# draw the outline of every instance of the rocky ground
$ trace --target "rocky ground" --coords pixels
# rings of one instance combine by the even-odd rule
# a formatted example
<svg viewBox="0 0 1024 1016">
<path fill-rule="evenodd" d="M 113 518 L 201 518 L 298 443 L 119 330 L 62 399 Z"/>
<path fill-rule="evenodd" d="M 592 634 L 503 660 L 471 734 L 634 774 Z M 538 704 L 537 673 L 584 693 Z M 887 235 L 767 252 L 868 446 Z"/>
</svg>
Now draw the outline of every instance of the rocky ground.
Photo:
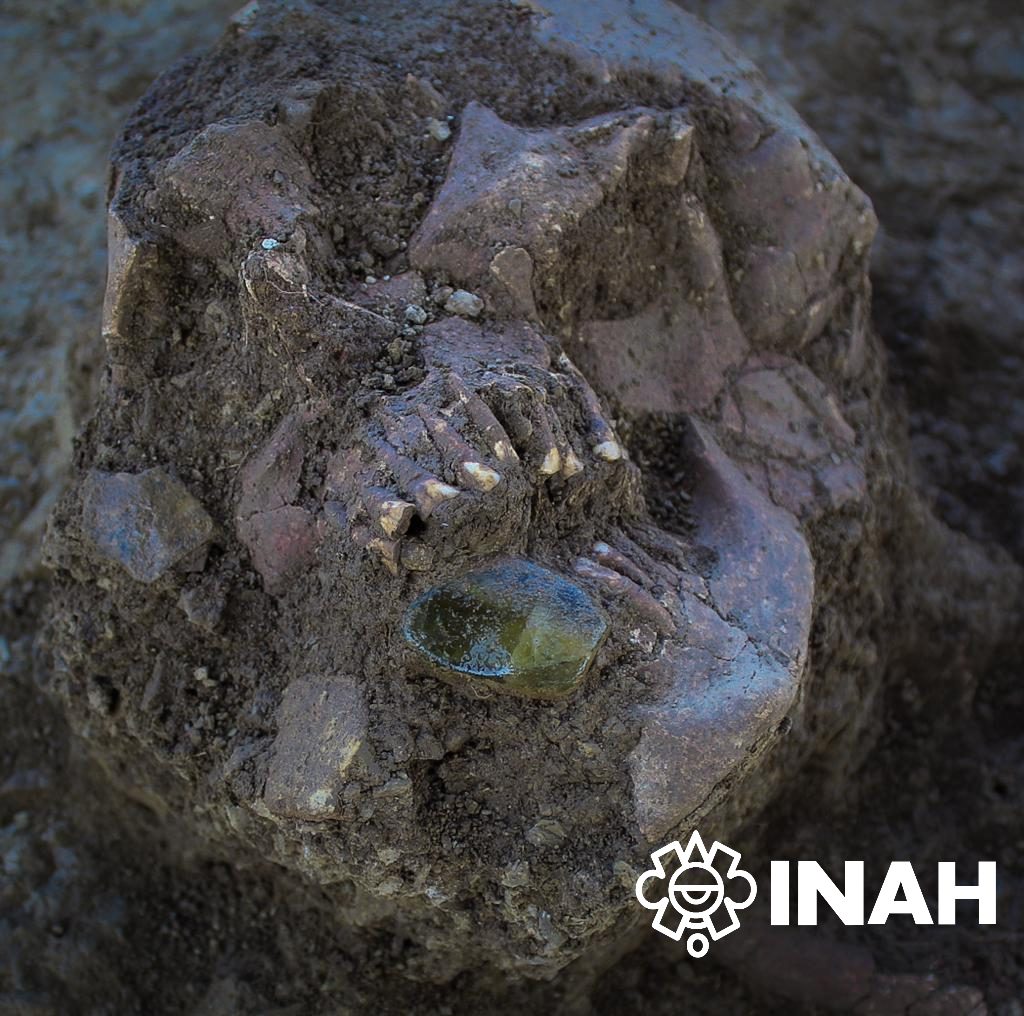
<svg viewBox="0 0 1024 1016">
<path fill-rule="evenodd" d="M 159 68 L 217 36 L 233 5 L 124 3 L 8 6 L 2 17 L 9 95 L 4 111 L 5 302 L 0 311 L 4 431 L 0 565 L 4 607 L 0 813 L 4 866 L 0 890 L 0 932 L 9 961 L 0 973 L 0 1012 L 167 1012 L 480 1011 L 484 985 L 439 994 L 393 977 L 405 948 L 396 938 L 341 937 L 323 926 L 318 891 L 270 866 L 240 869 L 188 851 L 189 830 L 145 800 L 124 804 L 32 681 L 33 643 L 48 588 L 37 557 L 44 521 L 61 490 L 80 404 L 67 391 L 87 392 L 103 282 L 107 149 L 123 118 Z M 876 322 L 888 349 L 894 381 L 906 398 L 910 440 L 920 484 L 950 526 L 1021 559 L 1022 363 L 1015 343 L 1024 317 L 1024 262 L 1019 253 L 1024 82 L 1023 19 L 1010 5 L 712 3 L 689 8 L 735 38 L 817 131 L 874 203 L 882 226 L 873 257 Z M 882 739 L 830 800 L 808 802 L 797 781 L 750 837 L 764 857 L 866 858 L 876 871 L 890 858 L 994 857 L 1002 870 L 1000 923 L 995 929 L 887 927 L 884 931 L 829 929 L 816 938 L 768 938 L 753 952 L 740 943 L 697 965 L 658 942 L 620 961 L 595 995 L 595 1010 L 609 1013 L 677 1011 L 683 1002 L 694 1012 L 1020 1013 L 1022 924 L 1024 713 L 1018 647 L 971 676 L 965 701 L 938 723 L 927 683 L 928 660 L 894 660 Z M 515 989 L 508 1004 L 554 1011 L 576 1004 L 557 985 Z"/>
</svg>

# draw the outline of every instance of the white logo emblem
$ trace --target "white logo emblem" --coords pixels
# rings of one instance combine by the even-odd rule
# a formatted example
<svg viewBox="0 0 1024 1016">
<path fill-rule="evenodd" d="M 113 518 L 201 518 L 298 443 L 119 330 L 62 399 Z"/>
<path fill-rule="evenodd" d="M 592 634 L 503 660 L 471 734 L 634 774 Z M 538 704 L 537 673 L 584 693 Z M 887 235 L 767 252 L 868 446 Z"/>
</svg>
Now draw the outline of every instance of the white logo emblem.
<svg viewBox="0 0 1024 1016">
<path fill-rule="evenodd" d="M 688 953 L 694 957 L 703 957 L 709 949 L 709 939 L 718 940 L 738 928 L 740 924 L 736 912 L 749 906 L 756 896 L 756 884 L 751 875 L 739 869 L 741 854 L 717 841 L 707 850 L 698 832 L 694 831 L 684 851 L 678 840 L 659 849 L 650 856 L 654 867 L 643 873 L 636 883 L 636 898 L 645 908 L 657 911 L 651 923 L 655 930 L 679 942 L 687 930 L 691 932 L 686 944 Z M 681 864 L 669 881 L 666 895 L 654 902 L 644 896 L 644 886 L 651 880 L 663 880 L 667 876 L 666 863 L 671 865 L 674 859 Z M 746 894 L 742 899 L 731 899 L 726 888 L 727 881 Z"/>
</svg>

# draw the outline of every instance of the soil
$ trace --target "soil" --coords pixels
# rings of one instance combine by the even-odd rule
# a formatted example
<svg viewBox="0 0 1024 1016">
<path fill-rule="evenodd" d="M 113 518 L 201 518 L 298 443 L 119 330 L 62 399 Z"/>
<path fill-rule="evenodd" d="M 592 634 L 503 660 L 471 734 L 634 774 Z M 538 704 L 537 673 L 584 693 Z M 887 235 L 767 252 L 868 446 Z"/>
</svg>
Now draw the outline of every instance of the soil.
<svg viewBox="0 0 1024 1016">
<path fill-rule="evenodd" d="M 645 721 L 634 714 L 612 731 L 605 717 L 626 712 L 643 652 L 612 635 L 598 664 L 623 676 L 569 712 L 503 698 L 478 702 L 441 683 L 382 685 L 369 705 L 379 767 L 360 776 L 376 805 L 353 796 L 336 813 L 365 828 L 342 845 L 299 817 L 244 814 L 273 767 L 281 690 L 345 652 L 319 590 L 365 582 L 365 560 L 385 600 L 409 595 L 367 543 L 327 574 L 305 572 L 304 542 L 355 483 L 343 435 L 375 428 L 431 395 L 431 369 L 475 375 L 464 350 L 485 343 L 475 362 L 494 366 L 493 342 L 443 313 L 458 268 L 402 249 L 449 176 L 450 141 L 420 127 L 445 112 L 434 97 L 475 98 L 518 127 L 553 130 L 631 103 L 663 109 L 679 102 L 649 82 L 610 96 L 581 86 L 578 74 L 510 31 L 529 11 L 467 14 L 435 39 L 412 18 L 385 30 L 353 26 L 431 87 L 418 89 L 354 51 L 343 83 L 297 95 L 281 116 L 308 140 L 309 190 L 277 139 L 248 140 L 298 189 L 284 194 L 308 229 L 309 252 L 282 236 L 264 259 L 305 258 L 319 292 L 367 313 L 350 326 L 259 289 L 269 276 L 252 274 L 255 312 L 239 311 L 230 266 L 248 254 L 237 233 L 204 225 L 194 164 L 174 179 L 167 160 L 210 121 L 252 113 L 274 88 L 223 56 L 185 61 L 136 110 L 115 149 L 110 193 L 131 228 L 165 222 L 176 251 L 146 275 L 146 295 L 128 294 L 129 326 L 107 314 L 108 374 L 99 347 L 106 146 L 158 65 L 217 36 L 228 11 L 184 4 L 4 14 L 17 89 L 4 136 L 14 158 L 4 176 L 12 256 L 5 261 L 4 400 L 12 438 L 4 452 L 4 737 L 0 783 L 4 854 L 0 1012 L 476 1012 L 533 1006 L 541 1011 L 968 1013 L 1020 1013 L 1023 719 L 1019 630 L 1021 364 L 1013 343 L 1024 308 L 1014 224 L 1018 224 L 1022 56 L 1005 9 L 818 8 L 711 4 L 695 12 L 735 34 L 873 200 L 883 229 L 873 253 L 874 319 L 908 412 L 891 414 L 877 364 L 844 384 L 842 367 L 813 344 L 781 369 L 789 384 L 813 370 L 858 432 L 870 487 L 841 510 L 799 493 L 790 473 L 759 480 L 753 464 L 774 462 L 778 433 L 754 450 L 715 417 L 719 437 L 781 511 L 801 517 L 818 570 L 809 674 L 783 740 L 716 804 L 708 821 L 749 858 L 864 858 L 877 877 L 891 858 L 912 857 L 922 872 L 944 858 L 993 858 L 1001 864 L 998 926 L 831 928 L 774 938 L 756 923 L 706 961 L 691 962 L 679 947 L 622 932 L 631 873 L 608 888 L 616 858 L 643 859 L 631 832 L 637 807 L 624 774 Z M 575 266 L 524 307 L 518 291 L 487 293 L 485 320 L 540 320 L 615 409 L 615 422 L 638 467 L 544 513 L 527 484 L 509 484 L 501 548 L 532 530 L 529 553 L 564 569 L 602 529 L 584 521 L 609 514 L 647 533 L 640 486 L 659 528 L 687 539 L 700 524 L 699 455 L 673 453 L 685 431 L 673 412 L 631 412 L 630 391 L 574 342 L 592 320 L 630 321 L 656 296 L 643 277 L 580 282 Z M 143 596 L 81 541 L 78 484 L 57 514 L 50 554 L 58 585 L 38 566 L 42 529 L 71 467 L 71 431 L 101 397 L 74 457 L 78 477 L 169 464 L 214 519 L 217 534 L 204 561 L 188 563 L 194 526 L 171 549 L 184 569 Z M 461 836 L 470 849 L 437 876 L 445 889 L 469 882 L 467 863 L 505 880 L 504 923 L 496 933 L 473 891 L 440 915 L 388 902 L 390 848 L 445 865 Z M 441 572 L 462 569 L 490 528 L 471 514 L 452 517 L 465 543 L 416 534 Z M 264 446 L 291 449 L 288 427 L 302 436 L 297 478 L 256 468 L 241 512 L 233 473 Z M 480 804 L 528 818 L 533 884 L 521 898 L 523 868 L 506 864 L 522 827 L 478 818 Z M 271 70 L 283 81 L 324 76 L 331 60 L 307 40 Z M 566 736 L 550 715 L 572 719 L 571 745 L 591 761 L 565 766 L 544 743 L 522 743 L 524 715 L 556 743 Z M 520 799 L 479 793 L 480 767 L 529 773 Z M 327 332 L 337 356 L 298 344 L 276 365 L 266 351 L 287 332 Z M 550 417 L 571 443 L 589 427 L 576 395 Z M 259 526 L 284 526 L 294 557 L 260 553 Z M 286 409 L 315 406 L 324 386 L 347 395 L 341 409 L 289 419 Z M 515 76 L 498 74 L 473 39 L 496 36 Z M 645 222 L 629 242 L 659 252 L 669 240 Z M 553 920 L 535 902 L 585 885 Z M 548 352 L 500 333 L 518 364 Z M 651 179 L 636 175 L 633 212 L 650 206 Z M 386 674 L 397 658 L 370 650 L 361 666 Z M 429 307 L 427 330 L 409 329 L 407 303 Z M 595 219 L 580 248 L 593 253 L 610 220 Z M 714 129 L 699 121 L 703 156 L 715 167 Z M 385 645 L 368 611 L 357 640 Z M 248 351 L 224 359 L 224 346 L 247 328 Z M 558 930 L 567 915 L 583 921 L 570 945 Z M 376 276 L 407 279 L 414 289 L 374 288 Z M 291 213 L 249 206 L 249 224 Z M 462 328 L 458 356 L 446 352 L 445 329 Z M 252 415 L 225 412 L 236 398 L 258 403 Z M 594 973 L 640 942 L 590 990 Z M 153 378 L 187 381 L 144 395 Z M 751 410 L 744 433 L 773 423 Z M 524 961 L 554 980 L 522 979 Z M 697 582 L 708 562 L 680 564 Z M 165 342 L 171 306 L 181 334 Z M 802 449 L 793 459 L 824 483 Z M 408 257 L 428 280 L 418 292 Z"/>
</svg>

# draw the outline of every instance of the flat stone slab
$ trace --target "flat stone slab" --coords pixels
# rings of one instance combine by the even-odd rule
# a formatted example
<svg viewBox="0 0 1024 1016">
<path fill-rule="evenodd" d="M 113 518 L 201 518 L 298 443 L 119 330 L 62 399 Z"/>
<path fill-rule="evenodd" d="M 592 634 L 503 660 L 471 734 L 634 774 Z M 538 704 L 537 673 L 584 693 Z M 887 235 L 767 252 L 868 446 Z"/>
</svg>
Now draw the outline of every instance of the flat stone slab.
<svg viewBox="0 0 1024 1016">
<path fill-rule="evenodd" d="M 343 776 L 366 737 L 367 713 L 361 693 L 352 679 L 334 676 L 308 676 L 292 682 L 286 689 L 277 713 L 278 728 L 263 796 L 268 811 L 275 816 L 310 821 L 322 821 L 333 817 Z"/>
</svg>

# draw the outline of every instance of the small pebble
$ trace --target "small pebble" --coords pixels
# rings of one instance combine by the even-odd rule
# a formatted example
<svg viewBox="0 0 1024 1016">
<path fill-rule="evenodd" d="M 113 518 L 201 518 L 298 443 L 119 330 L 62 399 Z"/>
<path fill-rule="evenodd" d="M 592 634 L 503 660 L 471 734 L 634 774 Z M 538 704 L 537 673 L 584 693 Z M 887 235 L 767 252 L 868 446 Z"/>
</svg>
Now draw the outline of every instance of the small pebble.
<svg viewBox="0 0 1024 1016">
<path fill-rule="evenodd" d="M 421 306 L 414 304 L 410 304 L 405 309 L 405 319 L 411 323 L 421 325 L 425 323 L 428 317 L 426 310 Z"/>
<path fill-rule="evenodd" d="M 441 142 L 447 141 L 451 136 L 451 129 L 448 124 L 433 118 L 428 120 L 428 131 L 431 137 L 435 140 Z"/>
<path fill-rule="evenodd" d="M 466 317 L 477 317 L 482 311 L 484 307 L 483 299 L 474 294 L 461 289 L 453 292 L 444 305 L 446 310 L 451 313 Z"/>
<path fill-rule="evenodd" d="M 516 860 L 505 868 L 501 880 L 502 883 L 505 887 L 514 889 L 523 887 L 529 884 L 530 880 L 530 870 L 528 862 Z"/>
<path fill-rule="evenodd" d="M 214 630 L 219 623 L 225 607 L 225 597 L 223 591 L 215 586 L 201 585 L 194 588 L 183 589 L 179 596 L 178 603 L 190 622 L 209 631 Z"/>
<path fill-rule="evenodd" d="M 629 889 L 633 889 L 640 874 L 632 865 L 625 861 L 621 860 L 616 860 L 613 865 L 613 872 L 616 878 L 623 887 Z"/>
<path fill-rule="evenodd" d="M 390 779 L 382 786 L 378 788 L 375 792 L 379 797 L 396 797 L 405 795 L 411 792 L 412 788 L 412 781 L 406 774 L 402 773 Z"/>
<path fill-rule="evenodd" d="M 562 824 L 557 819 L 547 818 L 541 818 L 526 832 L 526 839 L 533 845 L 539 847 L 549 847 L 558 845 L 566 838 L 567 834 Z"/>
<path fill-rule="evenodd" d="M 206 688 L 210 688 L 215 686 L 215 682 L 210 677 L 209 668 L 205 666 L 198 666 L 193 669 L 193 676 L 197 683 Z"/>
<path fill-rule="evenodd" d="M 102 715 L 110 715 L 115 711 L 117 698 L 113 689 L 106 687 L 92 680 L 87 691 L 87 701 L 93 710 Z"/>
</svg>

